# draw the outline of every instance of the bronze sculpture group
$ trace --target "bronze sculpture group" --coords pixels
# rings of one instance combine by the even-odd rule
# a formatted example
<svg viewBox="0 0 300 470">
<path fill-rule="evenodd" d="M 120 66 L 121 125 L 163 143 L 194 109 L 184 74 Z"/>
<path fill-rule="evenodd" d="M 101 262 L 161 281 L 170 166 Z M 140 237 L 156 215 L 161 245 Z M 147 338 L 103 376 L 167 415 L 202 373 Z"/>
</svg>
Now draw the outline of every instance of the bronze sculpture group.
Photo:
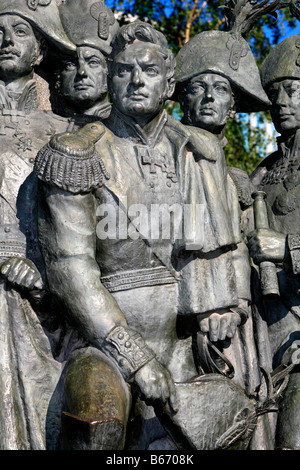
<svg viewBox="0 0 300 470">
<path fill-rule="evenodd" d="M 2 405 L 0 412 L 0 449 L 5 450 L 67 449 L 74 450 L 300 449 L 299 385 L 300 295 L 300 243 L 298 225 L 298 145 L 300 81 L 300 37 L 292 36 L 273 49 L 259 72 L 249 45 L 236 30 L 204 32 L 188 41 L 175 59 L 163 34 L 140 20 L 120 27 L 104 1 L 3 0 L 0 10 L 0 139 L 2 143 L 0 166 L 0 317 L 1 329 L 0 390 Z M 269 109 L 279 137 L 277 151 L 263 161 L 250 177 L 239 169 L 227 167 L 224 154 L 226 123 L 233 112 L 254 112 Z M 39 110 L 34 73 L 38 72 L 49 84 L 51 111 Z M 166 113 L 165 104 L 170 98 L 179 102 L 184 115 L 181 122 Z M 272 296 L 264 293 L 262 280 L 268 288 L 274 279 L 277 284 Z"/>
</svg>

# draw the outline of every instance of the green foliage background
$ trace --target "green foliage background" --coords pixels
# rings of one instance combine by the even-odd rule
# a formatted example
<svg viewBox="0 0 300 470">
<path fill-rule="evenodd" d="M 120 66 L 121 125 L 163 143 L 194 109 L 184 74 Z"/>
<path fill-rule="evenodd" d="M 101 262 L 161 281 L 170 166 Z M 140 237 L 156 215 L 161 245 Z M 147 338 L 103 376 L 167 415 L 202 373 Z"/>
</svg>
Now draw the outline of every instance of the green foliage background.
<svg viewBox="0 0 300 470">
<path fill-rule="evenodd" d="M 226 0 L 211 0 L 207 1 L 201 0 L 186 1 L 182 0 L 167 0 L 163 1 L 151 0 L 135 0 L 127 1 L 109 0 L 105 2 L 114 12 L 118 12 L 118 18 L 121 24 L 137 19 L 151 23 L 154 27 L 164 33 L 168 40 L 170 48 L 176 55 L 187 40 L 202 31 L 216 29 L 224 30 L 228 29 L 225 21 L 222 7 L 226 4 Z M 228 165 L 242 168 L 250 174 L 266 155 L 267 146 L 270 142 L 265 131 L 265 124 L 270 121 L 269 112 L 262 112 L 257 114 L 257 120 L 260 125 L 255 128 L 249 126 L 249 116 L 245 114 L 240 114 L 229 120 L 226 129 L 227 144 L 225 150 Z M 274 46 L 283 39 L 289 28 L 296 28 L 297 20 L 292 17 L 288 7 L 279 11 L 279 16 L 277 21 L 271 16 L 265 16 L 259 19 L 251 31 L 244 37 L 250 45 L 259 66 L 270 50 Z M 179 105 L 175 101 L 167 104 L 167 111 L 180 118 L 181 112 Z"/>
</svg>

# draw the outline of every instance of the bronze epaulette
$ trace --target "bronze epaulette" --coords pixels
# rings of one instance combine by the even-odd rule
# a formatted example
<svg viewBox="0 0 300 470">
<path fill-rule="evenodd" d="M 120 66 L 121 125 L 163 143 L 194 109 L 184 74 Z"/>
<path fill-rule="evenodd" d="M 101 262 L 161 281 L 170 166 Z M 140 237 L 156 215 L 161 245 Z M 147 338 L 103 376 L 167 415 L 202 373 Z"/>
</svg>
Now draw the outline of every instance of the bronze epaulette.
<svg viewBox="0 0 300 470">
<path fill-rule="evenodd" d="M 104 178 L 109 178 L 102 160 L 95 148 L 95 142 L 101 138 L 105 131 L 105 127 L 100 123 L 90 123 L 78 131 L 71 133 L 65 133 L 54 135 L 49 142 L 38 152 L 34 166 L 34 171 L 39 179 L 50 185 L 54 185 L 61 189 L 74 193 L 88 192 L 102 185 Z"/>
</svg>

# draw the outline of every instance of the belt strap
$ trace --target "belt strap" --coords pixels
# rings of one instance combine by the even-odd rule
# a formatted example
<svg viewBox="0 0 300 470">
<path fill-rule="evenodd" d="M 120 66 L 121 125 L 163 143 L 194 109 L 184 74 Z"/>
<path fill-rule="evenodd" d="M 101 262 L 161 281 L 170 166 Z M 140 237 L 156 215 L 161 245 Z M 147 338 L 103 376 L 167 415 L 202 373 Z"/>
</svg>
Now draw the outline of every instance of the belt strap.
<svg viewBox="0 0 300 470">
<path fill-rule="evenodd" d="M 136 288 L 143 287 L 167 284 L 173 284 L 178 282 L 171 274 L 167 268 L 163 266 L 160 267 L 150 268 L 120 272 L 107 276 L 101 277 L 101 281 L 103 285 L 107 288 L 109 292 L 114 292 Z"/>
</svg>

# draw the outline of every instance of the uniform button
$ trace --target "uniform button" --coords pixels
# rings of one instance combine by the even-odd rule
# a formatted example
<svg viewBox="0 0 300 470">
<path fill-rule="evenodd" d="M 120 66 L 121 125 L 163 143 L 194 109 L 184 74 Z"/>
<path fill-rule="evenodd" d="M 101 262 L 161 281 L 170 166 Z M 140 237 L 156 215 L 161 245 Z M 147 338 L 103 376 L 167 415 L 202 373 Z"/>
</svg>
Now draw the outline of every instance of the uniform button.
<svg viewBox="0 0 300 470">
<path fill-rule="evenodd" d="M 123 333 L 119 333 L 118 335 L 118 339 L 122 340 L 124 338 L 124 334 Z"/>
<path fill-rule="evenodd" d="M 127 348 L 130 348 L 131 346 L 131 342 L 127 341 L 125 344 L 126 349 Z"/>
<path fill-rule="evenodd" d="M 150 185 L 151 188 L 154 188 L 155 185 L 154 182 L 151 182 Z"/>
<path fill-rule="evenodd" d="M 4 229 L 5 232 L 8 233 L 11 231 L 10 227 L 6 226 Z"/>
<path fill-rule="evenodd" d="M 34 163 L 35 159 L 34 161 L 34 158 L 30 158 L 29 161 L 30 163 Z"/>
<path fill-rule="evenodd" d="M 168 187 L 171 187 L 171 182 L 170 181 L 166 181 L 168 182 L 166 183 Z"/>
</svg>

